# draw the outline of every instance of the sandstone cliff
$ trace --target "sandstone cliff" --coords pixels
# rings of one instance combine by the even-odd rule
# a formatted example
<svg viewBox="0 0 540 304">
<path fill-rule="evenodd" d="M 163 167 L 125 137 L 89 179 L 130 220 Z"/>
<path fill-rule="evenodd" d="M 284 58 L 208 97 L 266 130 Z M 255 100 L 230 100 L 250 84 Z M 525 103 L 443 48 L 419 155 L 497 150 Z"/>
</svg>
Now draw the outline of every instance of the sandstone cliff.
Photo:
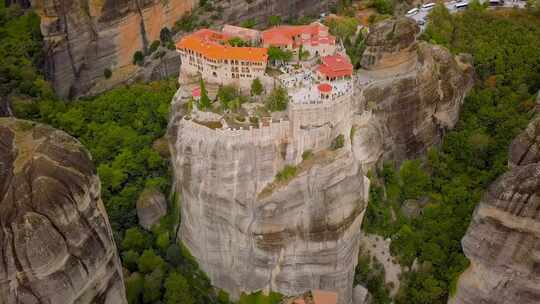
<svg viewBox="0 0 540 304">
<path fill-rule="evenodd" d="M 540 142 L 540 117 L 537 117 L 519 137 L 511 144 L 509 162 L 510 170 L 493 183 L 474 212 L 473 219 L 462 242 L 464 252 L 471 263 L 469 267 L 460 277 L 456 295 L 448 301 L 457 304 L 485 304 L 514 303 L 527 304 L 538 303 L 540 296 L 540 220 L 539 216 L 540 202 L 540 153 L 538 149 Z"/>
<path fill-rule="evenodd" d="M 0 211 L 0 302 L 5 304 L 28 303 L 96 303 L 119 304 L 126 303 L 121 267 L 109 224 L 100 195 L 100 183 L 88 152 L 76 140 L 64 133 L 46 126 L 16 119 L 0 118 Z"/>
<path fill-rule="evenodd" d="M 132 64 L 134 52 L 141 50 L 146 50 L 154 40 L 159 40 L 161 28 L 171 27 L 178 19 L 195 6 L 197 0 L 136 0 L 106 0 L 102 1 L 90 0 L 75 1 L 67 0 L 54 1 L 48 0 L 34 0 L 31 5 L 41 17 L 41 30 L 46 44 L 48 73 L 53 82 L 57 94 L 64 97 L 98 93 L 124 81 L 142 76 L 140 68 Z M 162 64 L 157 69 L 165 69 L 167 73 L 178 69 L 179 59 L 174 55 L 162 58 Z M 104 74 L 105 68 L 113 71 L 112 79 L 105 79 Z"/>
<path fill-rule="evenodd" d="M 457 122 L 460 107 L 468 91 L 472 88 L 474 72 L 468 56 L 462 55 L 455 57 L 445 48 L 417 41 L 418 27 L 410 18 L 399 18 L 380 23 L 371 29 L 366 41 L 367 47 L 361 61 L 363 68 L 357 72 L 355 99 L 357 106 L 355 129 L 353 144 L 355 154 L 361 163 L 372 164 L 382 159 L 402 160 L 419 156 L 429 147 L 440 142 L 445 130 L 453 128 Z M 370 113 L 369 119 L 365 119 L 364 110 Z"/>
</svg>

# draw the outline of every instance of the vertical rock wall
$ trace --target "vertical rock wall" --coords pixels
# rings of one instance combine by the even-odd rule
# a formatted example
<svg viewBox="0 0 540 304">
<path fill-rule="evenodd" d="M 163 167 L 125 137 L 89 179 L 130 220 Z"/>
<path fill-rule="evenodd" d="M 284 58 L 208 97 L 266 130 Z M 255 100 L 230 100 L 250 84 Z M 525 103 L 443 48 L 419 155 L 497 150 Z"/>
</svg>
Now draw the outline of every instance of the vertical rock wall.
<svg viewBox="0 0 540 304">
<path fill-rule="evenodd" d="M 0 118 L 0 304 L 70 303 L 127 304 L 121 266 L 106 213 L 100 197 L 100 182 L 88 153 L 76 140 L 64 133 L 43 125 L 14 119 Z"/>
<path fill-rule="evenodd" d="M 497 304 L 510 303 L 529 304 L 538 303 L 540 298 L 540 151 L 540 117 L 536 117 L 521 135 L 517 137 L 511 145 L 509 159 L 510 170 L 495 181 L 489 188 L 483 199 L 475 210 L 472 221 L 462 242 L 464 252 L 471 263 L 468 269 L 459 278 L 456 295 L 448 301 L 453 304 Z"/>
</svg>

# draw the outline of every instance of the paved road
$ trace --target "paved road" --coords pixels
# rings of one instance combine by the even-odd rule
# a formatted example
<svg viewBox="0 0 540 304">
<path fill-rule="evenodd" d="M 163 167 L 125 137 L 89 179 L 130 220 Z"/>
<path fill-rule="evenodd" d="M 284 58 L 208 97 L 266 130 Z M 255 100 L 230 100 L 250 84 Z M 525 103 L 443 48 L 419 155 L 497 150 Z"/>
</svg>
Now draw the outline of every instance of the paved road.
<svg viewBox="0 0 540 304">
<path fill-rule="evenodd" d="M 406 15 L 415 20 L 420 26 L 422 31 L 425 30 L 425 25 L 426 27 L 428 21 L 427 17 L 429 13 L 432 8 L 428 9 L 420 9 L 416 14 L 412 15 Z M 510 8 L 514 7 L 521 8 L 525 8 L 526 1 L 516 0 L 506 0 L 503 6 L 497 6 L 502 7 Z M 467 8 L 463 8 L 457 9 L 456 4 L 460 3 L 464 3 L 471 2 L 468 0 L 463 0 L 459 2 L 454 0 L 449 2 L 445 2 L 445 5 L 452 14 L 458 11 L 466 9 Z M 482 0 L 479 2 L 483 2 Z"/>
</svg>

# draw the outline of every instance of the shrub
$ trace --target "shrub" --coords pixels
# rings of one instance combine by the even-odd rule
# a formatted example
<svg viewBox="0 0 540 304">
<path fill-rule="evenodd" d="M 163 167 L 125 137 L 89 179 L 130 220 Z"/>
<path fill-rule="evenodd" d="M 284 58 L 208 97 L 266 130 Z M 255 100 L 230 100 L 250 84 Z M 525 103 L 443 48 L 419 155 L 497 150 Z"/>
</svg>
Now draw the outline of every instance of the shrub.
<svg viewBox="0 0 540 304">
<path fill-rule="evenodd" d="M 172 32 L 168 29 L 170 28 L 165 27 L 161 29 L 160 34 L 160 41 L 161 41 L 163 45 L 165 45 L 172 40 Z"/>
<path fill-rule="evenodd" d="M 104 71 L 104 76 L 107 80 L 108 79 L 112 76 L 112 71 L 108 68 L 107 67 Z"/>
<path fill-rule="evenodd" d="M 143 52 L 139 51 L 138 51 L 134 53 L 133 58 L 133 64 L 141 66 L 144 62 L 144 56 Z"/>
<path fill-rule="evenodd" d="M 313 157 L 314 154 L 313 153 L 311 150 L 307 150 L 303 152 L 302 157 L 303 160 L 307 160 Z"/>
<path fill-rule="evenodd" d="M 262 94 L 264 89 L 262 84 L 259 78 L 255 78 L 252 83 L 251 86 L 251 94 L 254 96 L 258 96 Z"/>
<path fill-rule="evenodd" d="M 149 53 L 150 54 L 151 54 L 157 50 L 160 45 L 160 41 L 158 40 L 156 40 L 152 42 L 150 46 L 148 51 Z"/>
<path fill-rule="evenodd" d="M 297 172 L 297 168 L 294 166 L 286 165 L 281 171 L 277 173 L 276 178 L 277 181 L 286 181 L 291 179 L 295 176 Z"/>
<path fill-rule="evenodd" d="M 381 14 L 392 15 L 394 11 L 394 5 L 392 1 L 390 0 L 374 0 L 372 6 Z"/>
<path fill-rule="evenodd" d="M 266 106 L 268 110 L 272 112 L 279 111 L 283 111 L 287 108 L 288 100 L 288 95 L 286 90 L 282 87 L 277 87 L 272 90 L 272 91 L 266 100 Z"/>
<path fill-rule="evenodd" d="M 336 150 L 344 147 L 344 138 L 343 134 L 340 134 L 333 140 L 331 144 L 331 148 L 332 150 Z"/>
<path fill-rule="evenodd" d="M 243 21 L 240 25 L 241 27 L 250 28 L 251 28 L 255 27 L 257 23 L 256 20 L 252 19 L 250 19 Z"/>
</svg>

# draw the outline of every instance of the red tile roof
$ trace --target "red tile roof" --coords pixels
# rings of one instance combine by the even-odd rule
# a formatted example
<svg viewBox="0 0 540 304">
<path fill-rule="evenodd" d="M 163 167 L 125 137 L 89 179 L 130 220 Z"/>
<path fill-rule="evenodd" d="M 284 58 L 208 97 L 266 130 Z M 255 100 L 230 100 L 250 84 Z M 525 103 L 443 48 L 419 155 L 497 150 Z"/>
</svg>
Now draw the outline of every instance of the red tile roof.
<svg viewBox="0 0 540 304">
<path fill-rule="evenodd" d="M 301 44 L 305 44 L 309 43 L 313 45 L 324 44 L 335 44 L 335 37 L 329 34 L 322 35 L 322 32 L 328 32 L 328 28 L 322 24 L 317 22 L 315 22 L 308 25 L 294 26 L 278 26 L 262 32 L 263 43 L 266 45 L 276 46 L 291 45 L 295 43 L 294 37 L 297 37 L 303 34 L 307 34 L 311 37 L 308 39 L 296 40 Z M 296 47 L 300 45 L 295 45 Z"/>
<path fill-rule="evenodd" d="M 330 84 L 326 83 L 323 83 L 319 85 L 318 86 L 319 91 L 324 93 L 328 93 L 332 91 L 332 86 Z"/>
<path fill-rule="evenodd" d="M 331 77 L 336 77 L 351 76 L 353 72 L 353 66 L 345 56 L 339 54 L 335 54 L 337 55 L 326 56 L 322 58 L 322 64 L 318 67 L 319 72 L 326 76 Z"/>
</svg>

